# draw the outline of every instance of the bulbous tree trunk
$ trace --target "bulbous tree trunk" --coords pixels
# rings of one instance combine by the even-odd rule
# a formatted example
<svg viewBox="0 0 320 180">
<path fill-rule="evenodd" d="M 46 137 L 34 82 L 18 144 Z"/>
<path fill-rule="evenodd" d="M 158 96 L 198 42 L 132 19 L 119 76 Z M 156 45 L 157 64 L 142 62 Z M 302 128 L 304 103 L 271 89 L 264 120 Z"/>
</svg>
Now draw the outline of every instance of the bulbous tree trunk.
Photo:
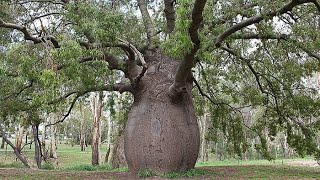
<svg viewBox="0 0 320 180">
<path fill-rule="evenodd" d="M 125 153 L 130 172 L 136 173 L 141 170 L 148 169 L 159 173 L 177 171 L 185 171 L 194 168 L 198 156 L 200 140 L 199 135 L 199 131 L 196 116 L 194 110 L 191 91 L 192 87 L 192 76 L 188 77 L 186 91 L 178 96 L 172 97 L 169 86 L 173 83 L 175 74 L 180 61 L 176 61 L 164 55 L 158 51 L 148 51 L 144 56 L 148 64 L 148 70 L 136 85 L 133 92 L 134 98 L 134 102 L 129 113 L 125 131 Z"/>
</svg>

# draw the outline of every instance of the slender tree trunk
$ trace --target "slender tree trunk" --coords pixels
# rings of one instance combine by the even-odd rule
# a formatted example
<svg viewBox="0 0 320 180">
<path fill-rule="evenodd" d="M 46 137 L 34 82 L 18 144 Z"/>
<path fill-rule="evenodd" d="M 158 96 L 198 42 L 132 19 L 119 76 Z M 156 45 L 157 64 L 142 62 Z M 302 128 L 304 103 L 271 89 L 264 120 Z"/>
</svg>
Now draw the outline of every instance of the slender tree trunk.
<svg viewBox="0 0 320 180">
<path fill-rule="evenodd" d="M 38 136 L 38 129 L 39 125 L 37 124 L 33 124 L 32 127 L 34 142 L 35 151 L 35 155 L 34 157 L 38 168 L 41 168 L 42 155 L 41 154 L 41 147 L 40 142 Z"/>
<path fill-rule="evenodd" d="M 3 137 L 2 140 L 1 147 L 0 148 L 3 149 L 4 149 L 5 143 L 5 141 Z"/>
<path fill-rule="evenodd" d="M 56 125 L 52 125 L 51 127 L 50 125 L 50 135 L 51 133 L 50 142 L 50 158 L 53 158 L 55 166 L 56 165 L 58 164 L 57 157 L 56 149 L 57 146 L 56 142 L 57 143 L 56 139 L 58 138 L 56 138 L 57 132 L 57 127 Z M 54 115 L 53 116 L 51 119 L 51 123 L 54 123 L 56 120 L 55 116 L 56 117 L 58 116 Z"/>
<path fill-rule="evenodd" d="M 19 125 L 19 129 L 16 137 L 16 147 L 19 152 L 21 152 L 22 144 L 23 137 L 24 127 Z"/>
<path fill-rule="evenodd" d="M 207 114 L 205 113 L 203 117 L 202 125 L 201 138 L 201 161 L 204 162 L 205 162 L 206 158 L 205 159 L 207 148 L 207 142 L 206 138 L 207 128 Z"/>
<path fill-rule="evenodd" d="M 2 135 L 2 140 L 1 147 L 0 148 L 3 149 L 4 149 L 5 143 L 5 141 Z M 5 132 L 5 129 L 2 130 Z"/>
<path fill-rule="evenodd" d="M 93 111 L 94 115 L 93 122 L 93 128 L 92 147 L 92 165 L 99 165 L 101 161 L 100 147 L 101 139 L 101 118 L 103 103 L 103 94 L 101 91 L 98 95 L 98 97 L 96 96 L 94 96 L 93 101 Z"/>
<path fill-rule="evenodd" d="M 13 149 L 16 156 L 27 168 L 31 168 L 30 167 L 26 158 L 27 157 L 24 157 L 21 153 L 21 151 L 20 151 L 15 147 L 13 143 L 11 143 L 9 139 L 6 136 L 4 131 L 3 130 L 1 124 L 0 126 L 0 131 L 2 135 L 3 140 L 8 144 L 9 144 L 12 149 Z"/>
<path fill-rule="evenodd" d="M 45 136 L 46 138 L 46 126 L 44 126 L 44 130 L 42 132 L 41 142 L 41 146 L 42 152 L 43 160 L 47 162 L 48 160 L 48 150 L 46 148 L 46 143 L 45 138 L 46 140 Z"/>
<path fill-rule="evenodd" d="M 108 126 L 107 133 L 107 152 L 105 156 L 105 163 L 108 163 L 109 161 L 109 157 L 111 149 L 111 135 L 112 129 L 111 116 L 109 117 L 107 117 L 107 122 Z"/>
<path fill-rule="evenodd" d="M 81 114 L 80 123 L 80 145 L 81 151 L 85 151 L 85 126 L 84 128 L 85 118 L 84 114 L 83 105 L 81 101 L 79 104 L 80 114 Z"/>
</svg>

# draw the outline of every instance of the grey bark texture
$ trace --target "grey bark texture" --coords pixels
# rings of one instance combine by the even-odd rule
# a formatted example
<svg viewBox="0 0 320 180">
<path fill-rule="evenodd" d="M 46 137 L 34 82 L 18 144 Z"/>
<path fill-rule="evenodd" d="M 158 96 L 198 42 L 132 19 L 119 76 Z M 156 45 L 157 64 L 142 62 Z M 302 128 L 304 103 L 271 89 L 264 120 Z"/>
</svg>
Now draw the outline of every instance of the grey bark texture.
<svg viewBox="0 0 320 180">
<path fill-rule="evenodd" d="M 134 102 L 129 113 L 128 120 L 125 130 L 124 145 L 126 158 L 130 171 L 134 173 L 145 169 L 149 169 L 159 173 L 177 171 L 184 171 L 194 168 L 198 156 L 200 140 L 197 121 L 193 106 L 191 90 L 192 88 L 192 80 L 191 75 L 186 81 L 186 91 L 175 98 L 170 97 L 169 87 L 174 81 L 176 70 L 180 63 L 166 56 L 157 49 L 152 51 L 147 51 L 144 55 L 149 67 L 147 71 L 135 87 L 134 92 Z"/>
</svg>

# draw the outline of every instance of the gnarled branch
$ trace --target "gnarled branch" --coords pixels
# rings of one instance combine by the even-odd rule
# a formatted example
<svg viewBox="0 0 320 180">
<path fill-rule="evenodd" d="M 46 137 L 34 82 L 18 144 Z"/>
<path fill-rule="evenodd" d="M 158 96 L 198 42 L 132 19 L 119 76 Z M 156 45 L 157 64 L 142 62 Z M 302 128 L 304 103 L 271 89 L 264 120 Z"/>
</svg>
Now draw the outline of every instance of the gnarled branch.
<svg viewBox="0 0 320 180">
<path fill-rule="evenodd" d="M 143 20 L 147 35 L 148 41 L 148 45 L 149 49 L 152 49 L 156 47 L 157 35 L 157 33 L 152 22 L 151 18 L 147 9 L 147 4 L 145 0 L 138 0 L 138 4 Z"/>
<path fill-rule="evenodd" d="M 198 30 L 203 19 L 202 13 L 204 9 L 206 2 L 206 0 L 196 0 L 192 11 L 192 21 L 188 31 L 190 37 L 193 44 L 193 47 L 191 51 L 185 55 L 183 60 L 179 66 L 176 74 L 175 75 L 174 83 L 170 86 L 170 95 L 171 97 L 175 97 L 176 95 L 187 91 L 185 87 L 187 79 L 190 75 L 194 62 L 194 57 L 200 47 L 200 41 L 198 35 Z"/>
</svg>

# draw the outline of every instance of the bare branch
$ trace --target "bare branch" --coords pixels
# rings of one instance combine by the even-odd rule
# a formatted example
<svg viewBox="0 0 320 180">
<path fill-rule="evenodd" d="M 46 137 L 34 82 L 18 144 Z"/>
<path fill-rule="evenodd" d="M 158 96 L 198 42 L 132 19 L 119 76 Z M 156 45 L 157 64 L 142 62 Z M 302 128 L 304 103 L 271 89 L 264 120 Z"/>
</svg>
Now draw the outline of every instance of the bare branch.
<svg viewBox="0 0 320 180">
<path fill-rule="evenodd" d="M 173 32 L 174 28 L 175 28 L 175 24 L 176 18 L 175 11 L 174 7 L 175 3 L 176 0 L 165 0 L 164 2 L 165 6 L 164 13 L 165 13 L 165 17 L 167 22 L 167 32 L 169 33 Z"/>
<path fill-rule="evenodd" d="M 54 123 L 45 125 L 45 128 L 52 125 L 57 125 L 55 124 L 61 123 L 70 115 L 73 108 L 77 100 L 80 96 L 78 94 L 73 100 L 70 105 L 66 114 L 63 115 L 62 119 Z"/>
<path fill-rule="evenodd" d="M 57 103 L 65 99 L 66 99 L 72 95 L 76 94 L 76 95 L 73 100 L 72 100 L 68 109 L 67 113 L 63 115 L 62 119 L 56 122 L 51 124 L 48 124 L 44 127 L 46 127 L 60 123 L 61 123 L 70 115 L 75 104 L 78 98 L 90 92 L 101 91 L 117 91 L 121 93 L 126 92 L 132 92 L 133 90 L 131 85 L 122 83 L 117 83 L 119 84 L 100 86 L 102 87 L 95 87 L 89 88 L 84 91 L 73 91 L 66 94 L 60 97 L 55 100 L 50 102 L 49 104 L 52 104 Z"/>
<path fill-rule="evenodd" d="M 234 34 L 229 36 L 231 37 L 229 38 L 236 39 L 241 39 L 245 40 L 256 39 L 265 39 L 263 40 L 269 39 L 282 40 L 286 40 L 289 36 L 290 35 L 282 34 L 278 35 L 270 34 Z"/>
<path fill-rule="evenodd" d="M 268 92 L 264 90 L 262 85 L 260 81 L 260 74 L 257 72 L 255 70 L 250 63 L 250 61 L 246 59 L 239 55 L 231 49 L 227 47 L 220 47 L 220 48 L 229 53 L 245 62 L 245 63 L 248 67 L 254 76 L 258 85 L 259 88 L 261 92 L 265 94 L 269 94 Z"/>
<path fill-rule="evenodd" d="M 33 85 L 33 80 L 30 80 L 28 84 L 21 89 L 16 93 L 11 94 L 7 96 L 0 100 L 6 100 L 12 97 L 16 98 L 17 97 L 24 91 L 27 89 L 32 87 Z"/>
<path fill-rule="evenodd" d="M 182 93 L 186 91 L 185 85 L 188 77 L 191 73 L 191 70 L 193 66 L 194 62 L 194 57 L 200 47 L 200 41 L 198 35 L 198 30 L 203 19 L 202 13 L 204 9 L 206 2 L 206 0 L 196 0 L 192 11 L 192 21 L 188 31 L 190 37 L 193 44 L 193 47 L 191 51 L 184 56 L 184 59 L 179 66 L 176 75 L 175 73 L 175 78 L 174 82 L 170 87 L 170 91 L 171 95 L 170 96 L 174 97 L 178 94 Z"/>
<path fill-rule="evenodd" d="M 26 1 L 20 1 L 11 3 L 10 5 L 13 5 L 14 3 L 18 4 L 22 4 L 35 3 L 47 3 L 59 5 L 64 5 L 64 0 L 60 0 L 63 2 L 60 2 L 52 0 L 28 0 Z"/>
<path fill-rule="evenodd" d="M 142 15 L 143 20 L 145 28 L 146 28 L 147 36 L 149 42 L 148 45 L 149 49 L 152 49 L 156 47 L 157 35 L 157 33 L 152 22 L 151 18 L 147 9 L 147 5 L 145 0 L 138 0 L 138 4 L 140 11 Z"/>
<path fill-rule="evenodd" d="M 27 23 L 34 21 L 38 19 L 40 19 L 44 17 L 55 15 L 59 15 L 62 14 L 57 12 L 54 12 L 45 14 L 35 17 L 31 17 L 31 18 Z"/>
<path fill-rule="evenodd" d="M 28 40 L 33 41 L 34 44 L 38 44 L 43 42 L 44 40 L 41 38 L 32 36 L 27 30 L 26 27 L 15 24 L 9 23 L 4 22 L 0 17 L 0 27 L 11 29 L 14 29 L 19 31 L 23 33 L 24 35 L 25 40 Z M 56 48 L 60 48 L 60 46 L 56 40 L 53 36 L 48 36 L 46 40 L 50 40 L 54 46 Z"/>
<path fill-rule="evenodd" d="M 308 50 L 305 48 L 301 47 L 303 51 L 304 51 L 310 56 L 317 59 L 319 62 L 320 64 L 320 55 L 314 53 L 309 50 Z"/>
<path fill-rule="evenodd" d="M 292 10 L 293 8 L 297 6 L 305 3 L 309 3 L 313 1 L 314 0 L 293 0 L 281 8 L 266 14 L 261 14 L 247 19 L 229 28 L 217 37 L 215 41 L 215 46 L 220 47 L 222 42 L 228 37 L 232 34 L 242 29 L 243 28 L 253 24 L 261 22 L 261 21 L 266 19 L 270 19 L 275 16 L 280 15 Z"/>
</svg>

